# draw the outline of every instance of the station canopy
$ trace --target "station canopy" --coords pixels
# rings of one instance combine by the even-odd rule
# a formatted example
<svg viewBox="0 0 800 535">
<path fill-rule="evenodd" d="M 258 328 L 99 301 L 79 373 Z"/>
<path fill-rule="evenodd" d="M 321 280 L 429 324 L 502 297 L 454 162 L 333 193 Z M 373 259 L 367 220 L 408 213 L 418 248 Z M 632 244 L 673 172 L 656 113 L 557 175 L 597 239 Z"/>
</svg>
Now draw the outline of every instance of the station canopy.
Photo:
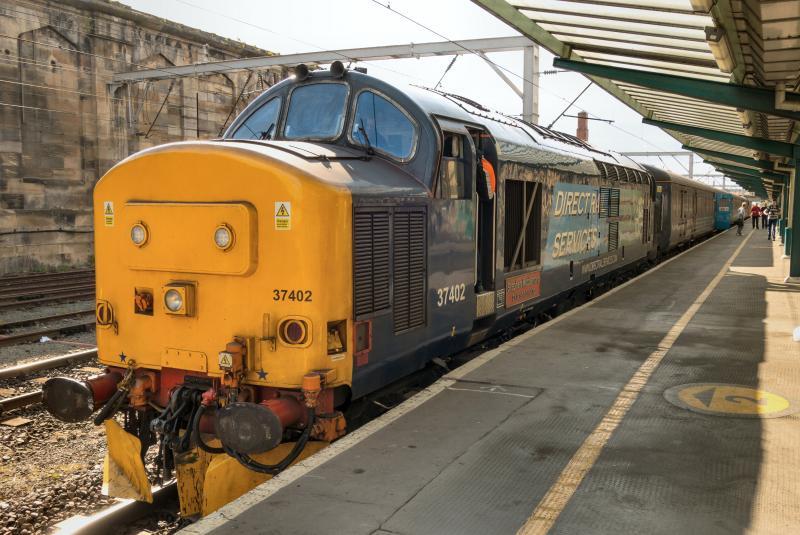
<svg viewBox="0 0 800 535">
<path fill-rule="evenodd" d="M 744 0 L 606 0 L 472 0 L 557 56 L 554 66 L 582 73 L 643 116 L 645 123 L 658 126 L 743 188 L 762 196 L 775 196 L 788 181 L 798 158 L 797 140 L 800 128 L 800 0 L 770 1 Z"/>
</svg>

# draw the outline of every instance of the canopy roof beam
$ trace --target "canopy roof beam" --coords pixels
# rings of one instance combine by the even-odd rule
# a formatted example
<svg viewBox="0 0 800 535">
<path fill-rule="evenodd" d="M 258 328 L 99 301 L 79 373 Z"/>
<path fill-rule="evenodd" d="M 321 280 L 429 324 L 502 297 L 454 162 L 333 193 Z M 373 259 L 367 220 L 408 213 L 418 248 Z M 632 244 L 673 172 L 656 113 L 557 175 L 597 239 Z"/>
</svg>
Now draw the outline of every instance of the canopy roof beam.
<svg viewBox="0 0 800 535">
<path fill-rule="evenodd" d="M 682 145 L 683 149 L 697 153 L 706 156 L 721 159 L 770 171 L 774 171 L 775 167 L 774 162 L 767 160 L 754 159 L 739 155 L 686 145 Z M 794 165 L 794 161 L 791 161 L 790 165 Z"/>
<path fill-rule="evenodd" d="M 785 175 L 767 171 L 763 171 L 736 166 L 708 160 L 704 160 L 704 162 L 715 167 L 724 172 L 729 171 L 753 177 L 760 180 L 764 177 L 766 177 L 772 180 L 784 180 L 788 177 Z"/>
<path fill-rule="evenodd" d="M 800 146 L 789 143 L 757 137 L 753 137 L 721 131 L 675 123 L 650 119 L 645 117 L 642 122 L 649 125 L 694 136 L 767 153 L 787 158 L 800 159 Z"/>
<path fill-rule="evenodd" d="M 755 111 L 796 120 L 800 120 L 800 112 L 775 108 L 776 94 L 774 90 L 686 77 L 571 60 L 562 58 L 554 58 L 554 67 L 627 83 L 643 87 L 694 98 L 708 102 Z M 800 98 L 797 94 L 794 98 Z"/>
</svg>

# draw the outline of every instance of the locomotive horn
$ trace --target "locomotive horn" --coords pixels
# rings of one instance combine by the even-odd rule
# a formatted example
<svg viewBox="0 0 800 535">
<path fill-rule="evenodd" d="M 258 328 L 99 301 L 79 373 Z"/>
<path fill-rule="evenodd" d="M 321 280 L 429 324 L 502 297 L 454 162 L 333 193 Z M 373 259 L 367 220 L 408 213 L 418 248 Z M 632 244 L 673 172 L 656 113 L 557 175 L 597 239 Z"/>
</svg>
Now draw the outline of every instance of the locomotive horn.
<svg viewBox="0 0 800 535">
<path fill-rule="evenodd" d="M 111 397 L 117 389 L 117 385 L 122 378 L 121 374 L 117 372 L 108 372 L 104 374 L 90 378 L 85 381 L 80 381 L 67 377 L 58 377 L 47 379 L 42 388 L 42 401 L 49 413 L 61 421 L 72 423 L 85 420 Z"/>
<path fill-rule="evenodd" d="M 336 78 L 342 78 L 347 70 L 341 61 L 336 60 L 332 63 L 330 67 L 330 71 L 332 75 Z"/>
<path fill-rule="evenodd" d="M 310 75 L 310 70 L 306 64 L 298 64 L 294 69 L 295 76 L 297 81 L 303 81 L 307 79 Z"/>
</svg>

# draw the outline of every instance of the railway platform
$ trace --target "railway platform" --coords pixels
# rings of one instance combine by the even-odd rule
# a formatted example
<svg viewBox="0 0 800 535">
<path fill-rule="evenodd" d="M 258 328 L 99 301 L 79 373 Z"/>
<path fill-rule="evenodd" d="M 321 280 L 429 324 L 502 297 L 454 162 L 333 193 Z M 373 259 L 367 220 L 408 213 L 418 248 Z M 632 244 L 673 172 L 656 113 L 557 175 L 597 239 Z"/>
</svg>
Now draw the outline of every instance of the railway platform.
<svg viewBox="0 0 800 535">
<path fill-rule="evenodd" d="M 391 411 L 187 529 L 184 533 L 355 534 L 496 534 L 515 533 L 616 534 L 621 533 L 786 534 L 800 531 L 800 425 L 800 344 L 792 340 L 792 330 L 800 324 L 800 286 L 783 283 L 789 270 L 778 243 L 766 240 L 764 231 L 748 231 L 741 237 L 726 231 L 584 306 L 528 332 L 462 366 Z"/>
</svg>

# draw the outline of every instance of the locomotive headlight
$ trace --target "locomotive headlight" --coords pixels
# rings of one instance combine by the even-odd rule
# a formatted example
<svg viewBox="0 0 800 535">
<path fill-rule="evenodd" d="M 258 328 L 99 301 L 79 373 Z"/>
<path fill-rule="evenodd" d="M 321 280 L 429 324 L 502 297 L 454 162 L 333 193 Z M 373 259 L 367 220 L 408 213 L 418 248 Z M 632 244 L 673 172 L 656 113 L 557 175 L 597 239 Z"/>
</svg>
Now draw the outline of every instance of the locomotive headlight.
<svg viewBox="0 0 800 535">
<path fill-rule="evenodd" d="M 224 251 L 229 249 L 233 246 L 234 240 L 234 235 L 232 230 L 227 224 L 222 224 L 215 229 L 214 238 L 215 245 L 220 249 Z"/>
<path fill-rule="evenodd" d="M 184 304 L 183 296 L 179 291 L 174 289 L 170 289 L 165 293 L 164 297 L 164 301 L 165 305 L 170 311 L 175 312 L 180 311 Z"/>
<path fill-rule="evenodd" d="M 130 234 L 133 244 L 138 247 L 142 247 L 147 242 L 149 235 L 148 230 L 146 226 L 143 222 L 138 222 L 132 226 Z"/>
<path fill-rule="evenodd" d="M 196 284 L 191 282 L 173 282 L 162 288 L 162 297 L 165 311 L 168 315 L 179 316 L 194 316 L 196 307 L 195 305 L 196 295 Z"/>
</svg>

